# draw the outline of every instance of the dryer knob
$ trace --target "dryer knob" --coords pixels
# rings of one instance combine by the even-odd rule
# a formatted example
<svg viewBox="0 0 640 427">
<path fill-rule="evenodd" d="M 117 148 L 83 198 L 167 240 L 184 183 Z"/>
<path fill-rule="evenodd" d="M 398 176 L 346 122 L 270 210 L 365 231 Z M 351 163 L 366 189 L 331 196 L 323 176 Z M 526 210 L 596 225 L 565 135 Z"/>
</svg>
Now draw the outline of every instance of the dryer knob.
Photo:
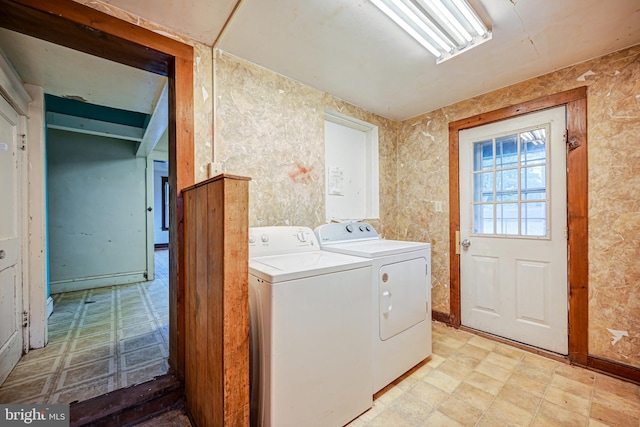
<svg viewBox="0 0 640 427">
<path fill-rule="evenodd" d="M 360 231 L 364 232 L 366 228 L 365 225 L 360 225 L 359 227 Z"/>
<path fill-rule="evenodd" d="M 261 241 L 264 243 L 270 242 L 269 241 L 269 236 L 265 234 L 264 233 L 261 237 Z"/>
<path fill-rule="evenodd" d="M 256 240 L 254 236 L 250 236 L 249 239 L 249 243 L 255 243 Z"/>
<path fill-rule="evenodd" d="M 307 237 L 305 233 L 303 231 L 299 231 L 297 234 L 297 237 L 300 242 L 305 242 L 307 241 Z"/>
<path fill-rule="evenodd" d="M 366 225 L 366 229 L 367 231 L 371 231 L 371 226 L 370 225 Z"/>
<path fill-rule="evenodd" d="M 346 230 L 350 233 L 351 233 L 355 230 L 354 229 L 353 225 L 350 224 L 346 226 Z"/>
</svg>

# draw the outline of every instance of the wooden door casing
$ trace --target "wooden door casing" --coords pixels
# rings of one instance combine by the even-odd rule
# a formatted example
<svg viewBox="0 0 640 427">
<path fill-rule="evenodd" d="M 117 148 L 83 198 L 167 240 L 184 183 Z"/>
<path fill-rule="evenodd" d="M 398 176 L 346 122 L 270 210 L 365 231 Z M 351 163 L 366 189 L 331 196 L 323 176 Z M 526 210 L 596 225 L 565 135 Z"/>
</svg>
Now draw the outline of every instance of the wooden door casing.
<svg viewBox="0 0 640 427">
<path fill-rule="evenodd" d="M 537 111 L 564 105 L 567 109 L 567 137 L 570 144 L 576 148 L 571 149 L 567 157 L 567 217 L 569 232 L 568 246 L 569 254 L 568 270 L 569 292 L 569 360 L 573 363 L 587 366 L 588 350 L 588 247 L 586 243 L 588 235 L 588 216 L 587 135 L 586 86 L 573 89 L 456 121 L 449 123 L 449 189 L 450 211 L 449 215 L 450 227 L 450 313 L 434 312 L 434 318 L 458 327 L 460 326 L 460 262 L 456 251 L 459 243 L 455 239 L 460 229 L 459 180 L 459 131 Z"/>
<path fill-rule="evenodd" d="M 181 190 L 194 183 L 194 126 L 193 47 L 162 35 L 111 16 L 71 0 L 60 0 L 53 2 L 46 0 L 0 0 L 0 27 L 38 38 L 70 48 L 167 77 L 169 84 L 169 153 L 170 169 L 169 178 L 171 187 L 178 190 L 172 192 L 170 226 L 172 238 L 170 245 L 170 284 L 169 288 L 170 310 L 170 353 L 169 362 L 172 369 L 180 378 L 184 378 L 184 284 L 181 272 L 184 266 L 183 253 L 184 239 L 182 227 L 183 209 Z"/>
</svg>

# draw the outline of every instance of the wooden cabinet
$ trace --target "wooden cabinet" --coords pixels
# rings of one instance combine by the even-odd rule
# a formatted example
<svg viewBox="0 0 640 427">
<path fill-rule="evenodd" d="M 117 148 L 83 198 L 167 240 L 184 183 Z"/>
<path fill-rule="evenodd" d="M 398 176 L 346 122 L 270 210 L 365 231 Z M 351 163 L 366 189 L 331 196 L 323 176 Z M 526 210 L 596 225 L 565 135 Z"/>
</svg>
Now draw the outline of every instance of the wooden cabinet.
<svg viewBox="0 0 640 427">
<path fill-rule="evenodd" d="M 184 206 L 185 266 L 184 270 L 185 344 L 185 392 L 188 410 L 198 427 L 215 426 L 249 426 L 249 317 L 248 294 L 248 192 L 249 178 L 222 174 L 183 190 Z"/>
</svg>

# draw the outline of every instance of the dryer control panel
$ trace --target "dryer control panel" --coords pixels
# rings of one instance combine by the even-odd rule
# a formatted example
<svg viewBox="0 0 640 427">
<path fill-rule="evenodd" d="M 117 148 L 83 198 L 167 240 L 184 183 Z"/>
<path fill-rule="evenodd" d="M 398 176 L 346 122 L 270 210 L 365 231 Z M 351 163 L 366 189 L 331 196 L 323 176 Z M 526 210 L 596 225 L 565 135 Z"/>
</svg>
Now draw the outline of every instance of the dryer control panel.
<svg viewBox="0 0 640 427">
<path fill-rule="evenodd" d="M 379 239 L 381 238 L 373 226 L 367 223 L 361 222 L 350 222 L 346 223 L 330 223 L 319 226 L 315 230 L 319 240 L 323 243 L 362 240 Z"/>
</svg>

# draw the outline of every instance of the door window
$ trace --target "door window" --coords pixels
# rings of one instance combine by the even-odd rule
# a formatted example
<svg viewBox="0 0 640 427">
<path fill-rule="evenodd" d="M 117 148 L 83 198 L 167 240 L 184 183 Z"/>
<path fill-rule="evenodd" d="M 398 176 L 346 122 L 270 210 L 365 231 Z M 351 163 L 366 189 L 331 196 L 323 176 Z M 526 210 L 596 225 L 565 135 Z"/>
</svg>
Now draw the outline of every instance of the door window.
<svg viewBox="0 0 640 427">
<path fill-rule="evenodd" d="M 548 209 L 549 211 L 547 170 L 549 161 L 547 138 L 550 126 L 546 125 L 528 129 L 524 129 L 505 135 L 498 135 L 473 143 L 473 174 L 472 229 L 474 235 L 499 235 L 505 237 L 549 237 Z"/>
</svg>

